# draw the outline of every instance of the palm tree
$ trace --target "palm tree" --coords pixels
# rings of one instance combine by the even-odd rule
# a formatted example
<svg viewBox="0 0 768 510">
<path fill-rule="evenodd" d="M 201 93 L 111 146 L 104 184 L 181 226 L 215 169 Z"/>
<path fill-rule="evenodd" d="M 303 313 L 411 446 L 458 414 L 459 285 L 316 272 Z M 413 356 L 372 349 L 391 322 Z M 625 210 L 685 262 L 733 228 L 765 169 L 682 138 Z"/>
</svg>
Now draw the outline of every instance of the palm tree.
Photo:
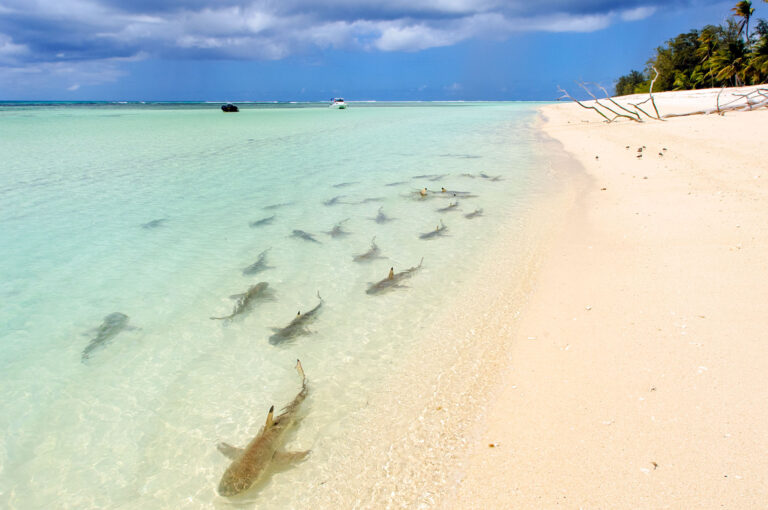
<svg viewBox="0 0 768 510">
<path fill-rule="evenodd" d="M 704 76 L 710 76 L 710 86 L 714 88 L 714 73 L 712 73 L 712 64 L 711 59 L 715 52 L 722 36 L 722 28 L 718 26 L 707 25 L 702 30 L 698 38 L 699 46 L 695 51 L 695 55 L 699 57 L 701 66 L 709 71 Z"/>
<path fill-rule="evenodd" d="M 745 33 L 745 37 L 748 47 L 749 45 L 749 20 L 754 13 L 754 9 L 750 0 L 741 0 L 731 9 L 734 13 L 735 16 L 742 18 L 742 19 L 738 24 L 739 28 L 738 35 L 741 36 L 743 30 Z"/>
</svg>

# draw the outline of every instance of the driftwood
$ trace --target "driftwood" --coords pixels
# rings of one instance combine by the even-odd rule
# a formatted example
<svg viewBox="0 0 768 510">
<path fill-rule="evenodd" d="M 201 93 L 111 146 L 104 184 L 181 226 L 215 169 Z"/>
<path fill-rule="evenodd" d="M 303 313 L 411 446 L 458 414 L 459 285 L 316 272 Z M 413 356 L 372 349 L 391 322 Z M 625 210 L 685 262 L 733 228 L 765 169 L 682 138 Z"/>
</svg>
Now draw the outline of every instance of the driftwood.
<svg viewBox="0 0 768 510">
<path fill-rule="evenodd" d="M 768 88 L 760 87 L 746 93 L 732 93 L 733 99 L 721 105 L 721 96 L 725 90 L 724 86 L 717 94 L 715 108 L 706 109 L 683 113 L 661 115 L 656 104 L 653 92 L 653 88 L 659 75 L 658 70 L 654 67 L 655 74 L 649 89 L 649 97 L 643 101 L 636 103 L 628 103 L 634 110 L 622 105 L 609 95 L 605 88 L 595 83 L 576 82 L 578 86 L 584 90 L 592 99 L 591 104 L 580 101 L 574 98 L 565 90 L 558 85 L 558 89 L 563 95 L 557 100 L 570 99 L 583 108 L 593 110 L 604 119 L 608 124 L 620 118 L 625 118 L 640 123 L 644 122 L 640 114 L 650 119 L 662 121 L 670 118 L 717 113 L 723 116 L 726 112 L 737 111 L 748 111 L 765 107 L 768 108 Z M 602 91 L 606 96 L 602 99 L 598 99 L 590 89 L 590 85 Z M 641 107 L 649 101 L 652 105 L 655 116 Z M 610 103 L 614 108 L 607 106 L 606 101 Z"/>
<path fill-rule="evenodd" d="M 664 118 L 670 118 L 697 115 L 705 115 L 715 113 L 723 116 L 726 112 L 737 111 L 748 111 L 764 107 L 768 107 L 768 89 L 759 88 L 745 94 L 734 93 L 735 99 L 728 102 L 722 105 L 720 103 L 720 97 L 724 89 L 722 89 L 718 94 L 715 108 L 700 110 L 678 114 L 669 114 L 664 116 Z"/>
</svg>

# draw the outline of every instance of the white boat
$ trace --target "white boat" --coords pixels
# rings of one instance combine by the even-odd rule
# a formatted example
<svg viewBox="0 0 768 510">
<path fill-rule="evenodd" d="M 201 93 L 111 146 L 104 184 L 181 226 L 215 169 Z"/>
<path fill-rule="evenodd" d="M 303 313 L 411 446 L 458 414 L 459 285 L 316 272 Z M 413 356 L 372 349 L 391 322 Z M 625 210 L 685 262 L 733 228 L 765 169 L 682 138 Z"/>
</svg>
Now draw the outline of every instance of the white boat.
<svg viewBox="0 0 768 510">
<path fill-rule="evenodd" d="M 345 109 L 347 108 L 347 104 L 344 100 L 343 98 L 333 98 L 332 101 L 332 105 L 331 103 L 330 108 L 341 109 Z"/>
</svg>

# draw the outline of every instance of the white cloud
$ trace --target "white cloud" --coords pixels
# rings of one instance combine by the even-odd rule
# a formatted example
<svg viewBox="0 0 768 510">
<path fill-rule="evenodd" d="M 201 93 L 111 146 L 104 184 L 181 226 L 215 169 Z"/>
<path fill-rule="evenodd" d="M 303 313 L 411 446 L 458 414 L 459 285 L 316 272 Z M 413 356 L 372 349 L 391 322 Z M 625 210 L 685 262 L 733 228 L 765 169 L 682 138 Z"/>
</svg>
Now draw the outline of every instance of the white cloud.
<svg viewBox="0 0 768 510">
<path fill-rule="evenodd" d="M 80 88 L 80 84 L 74 84 L 68 87 L 67 88 L 68 91 L 76 91 Z"/>
<path fill-rule="evenodd" d="M 654 14 L 657 10 L 655 6 L 646 6 L 644 7 L 638 7 L 634 9 L 626 10 L 621 12 L 620 16 L 622 20 L 627 21 L 638 21 L 649 17 Z"/>
</svg>

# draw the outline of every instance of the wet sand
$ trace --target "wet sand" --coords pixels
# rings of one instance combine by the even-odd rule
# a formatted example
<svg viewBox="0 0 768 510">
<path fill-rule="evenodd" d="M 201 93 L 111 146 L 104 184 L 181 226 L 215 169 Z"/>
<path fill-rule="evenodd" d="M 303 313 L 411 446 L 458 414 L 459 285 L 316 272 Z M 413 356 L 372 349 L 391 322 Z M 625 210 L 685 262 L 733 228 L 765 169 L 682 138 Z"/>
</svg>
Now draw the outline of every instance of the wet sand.
<svg viewBox="0 0 768 510">
<path fill-rule="evenodd" d="M 486 413 L 465 435 L 471 454 L 456 461 L 453 487 L 437 506 L 453 508 L 758 508 L 768 501 L 768 151 L 763 138 L 768 129 L 768 110 L 677 118 L 666 121 L 601 123 L 598 116 L 571 103 L 542 107 L 543 130 L 571 153 L 589 179 L 552 239 L 535 274 L 529 299 L 514 327 L 499 330 L 497 339 L 509 345 L 497 385 L 486 394 Z M 717 90 L 657 94 L 661 114 L 714 106 Z"/>
</svg>

